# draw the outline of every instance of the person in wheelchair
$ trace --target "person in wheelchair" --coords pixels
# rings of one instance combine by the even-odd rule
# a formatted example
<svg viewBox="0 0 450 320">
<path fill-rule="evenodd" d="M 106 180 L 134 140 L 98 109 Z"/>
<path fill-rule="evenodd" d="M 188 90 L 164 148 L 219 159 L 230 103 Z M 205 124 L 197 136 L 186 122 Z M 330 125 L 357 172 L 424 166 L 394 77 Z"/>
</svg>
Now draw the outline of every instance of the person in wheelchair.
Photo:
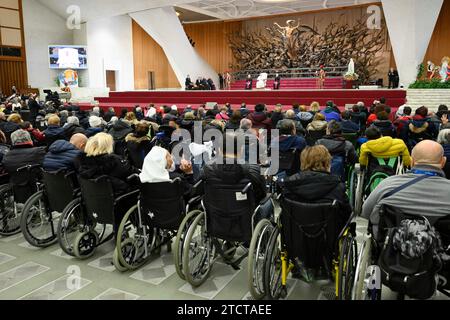
<svg viewBox="0 0 450 320">
<path fill-rule="evenodd" d="M 39 165 L 43 162 L 45 155 L 45 147 L 34 147 L 30 134 L 26 130 L 19 129 L 11 134 L 11 138 L 12 146 L 10 151 L 4 155 L 2 163 L 5 170 L 10 174 L 16 172 L 20 168 L 29 165 Z"/>
<path fill-rule="evenodd" d="M 449 215 L 450 201 L 450 181 L 445 178 L 445 173 L 441 170 L 445 166 L 446 160 L 442 146 L 435 142 L 430 140 L 425 140 L 416 145 L 412 152 L 412 170 L 404 175 L 390 177 L 381 182 L 375 190 L 370 195 L 364 203 L 362 213 L 362 217 L 370 220 L 373 230 L 376 235 L 379 218 L 379 209 L 384 205 L 388 205 L 396 208 L 407 214 L 417 216 L 421 216 L 428 212 L 436 219 Z M 390 196 L 385 197 L 393 190 L 400 186 L 405 186 L 404 189 Z M 417 180 L 419 176 L 422 180 Z"/>
<path fill-rule="evenodd" d="M 366 131 L 366 136 L 369 141 L 365 143 L 361 146 L 360 153 L 359 161 L 362 167 L 367 167 L 369 164 L 369 160 L 370 156 L 377 158 L 388 158 L 400 156 L 402 157 L 403 165 L 406 167 L 410 167 L 411 163 L 411 158 L 407 147 L 403 140 L 393 138 L 389 136 L 385 137 L 382 137 L 381 132 L 377 128 L 373 127 L 369 127 Z M 369 168 L 369 172 L 370 172 L 372 168 Z"/>
<path fill-rule="evenodd" d="M 296 134 L 296 127 L 294 121 L 287 119 L 279 121 L 280 137 L 277 139 L 273 139 L 271 143 L 271 150 L 277 149 L 280 157 L 280 167 L 279 178 L 283 179 L 287 176 L 292 175 L 299 172 L 300 168 L 298 162 L 294 161 L 291 157 L 299 157 L 301 153 L 307 146 L 306 141 L 303 137 Z M 291 167 L 296 164 L 297 167 Z"/>
<path fill-rule="evenodd" d="M 58 140 L 53 143 L 50 147 L 48 152 L 45 157 L 43 163 L 43 169 L 50 172 L 54 172 L 63 169 L 69 171 L 77 171 L 79 165 L 79 161 L 80 157 L 83 153 L 88 139 L 85 135 L 81 133 L 77 133 L 72 136 L 69 142 L 65 140 Z"/>
<path fill-rule="evenodd" d="M 200 175 L 202 180 L 214 180 L 229 185 L 234 184 L 242 180 L 247 179 L 251 181 L 255 194 L 255 201 L 258 203 L 266 197 L 266 182 L 261 172 L 261 167 L 257 164 L 239 164 L 238 159 L 243 160 L 242 150 L 238 150 L 238 134 L 233 132 L 228 132 L 224 135 L 223 146 L 219 147 L 219 157 L 216 157 L 216 160 L 224 159 L 221 161 L 215 161 L 212 163 L 204 166 Z M 233 144 L 233 150 L 227 150 L 227 144 Z"/>
<path fill-rule="evenodd" d="M 332 202 L 336 201 L 339 207 L 339 216 L 336 226 L 336 233 L 340 232 L 350 218 L 352 211 L 349 200 L 346 194 L 346 186 L 337 176 L 331 175 L 331 163 L 332 159 L 331 155 L 324 145 L 317 145 L 315 146 L 306 148 L 301 155 L 301 172 L 286 179 L 284 185 L 282 194 L 284 198 L 301 203 L 317 203 Z M 311 277 L 312 270 L 309 270 L 307 277 Z M 297 272 L 296 276 L 300 276 Z"/>
<path fill-rule="evenodd" d="M 87 143 L 85 149 L 85 154 L 82 154 L 80 158 L 80 165 L 78 173 L 83 179 L 95 179 L 104 176 L 108 176 L 111 181 L 113 189 L 115 195 L 121 195 L 135 188 L 129 184 L 127 178 L 132 175 L 139 172 L 138 170 L 130 165 L 128 161 L 113 153 L 113 140 L 112 136 L 106 133 L 98 133 L 98 134 L 90 138 Z"/>
<path fill-rule="evenodd" d="M 194 184 L 194 178 L 192 164 L 182 158 L 178 171 L 174 160 L 171 155 L 166 149 L 156 146 L 155 145 L 146 157 L 143 166 L 142 171 L 139 176 L 141 183 L 153 183 L 170 182 L 177 178 L 181 179 L 183 183 L 184 194 L 187 201 L 191 197 L 192 187 Z"/>
<path fill-rule="evenodd" d="M 326 135 L 321 139 L 316 142 L 317 145 L 322 145 L 326 147 L 332 157 L 332 162 L 331 173 L 340 177 L 344 183 L 346 179 L 345 169 L 346 171 L 346 165 L 352 165 L 356 163 L 357 157 L 355 149 L 352 143 L 346 140 L 344 136 L 343 137 L 342 127 L 340 123 L 334 120 L 333 120 L 328 123 Z"/>
</svg>

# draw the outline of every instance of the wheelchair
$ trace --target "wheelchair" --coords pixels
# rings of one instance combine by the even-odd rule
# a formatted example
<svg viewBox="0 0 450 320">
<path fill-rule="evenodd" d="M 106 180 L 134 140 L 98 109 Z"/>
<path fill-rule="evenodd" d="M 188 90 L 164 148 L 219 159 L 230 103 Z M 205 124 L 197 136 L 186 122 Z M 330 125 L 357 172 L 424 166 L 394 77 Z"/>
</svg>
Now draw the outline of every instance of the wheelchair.
<svg viewBox="0 0 450 320">
<path fill-rule="evenodd" d="M 21 217 L 21 229 L 25 239 L 33 246 L 42 248 L 47 247 L 57 242 L 57 233 L 56 235 L 58 221 L 60 216 L 67 204 L 77 197 L 79 190 L 75 182 L 76 178 L 74 172 L 68 172 L 65 170 L 59 170 L 55 172 L 47 172 L 42 170 L 42 183 L 37 184 L 39 191 L 31 196 L 24 205 Z"/>
<path fill-rule="evenodd" d="M 113 263 L 119 271 L 133 270 L 139 268 L 147 262 L 153 253 L 160 253 L 161 248 L 166 245 L 168 252 L 172 252 L 172 240 L 176 237 L 174 255 L 174 259 L 177 272 L 182 278 L 181 256 L 184 240 L 177 231 L 187 229 L 200 210 L 189 211 L 194 206 L 200 203 L 201 196 L 194 197 L 185 204 L 183 183 L 179 177 L 170 182 L 152 183 L 144 183 L 140 185 L 140 191 L 137 204 L 130 208 L 123 218 L 118 229 L 116 240 L 116 249 L 113 258 Z M 193 194 L 198 194 L 201 184 L 197 183 L 194 187 Z"/>
<path fill-rule="evenodd" d="M 279 169 L 277 174 L 273 176 L 269 175 L 266 175 L 267 185 L 269 191 L 275 200 L 279 200 L 278 199 L 281 193 L 281 187 L 283 183 L 286 178 L 299 172 L 301 167 L 300 160 L 300 151 L 297 149 L 292 149 L 285 151 L 279 151 Z M 266 165 L 269 167 L 271 165 Z"/>
<path fill-rule="evenodd" d="M 403 220 L 427 220 L 435 229 L 441 238 L 444 252 L 447 256 L 446 260 L 442 258 L 440 268 L 436 271 L 438 279 L 436 286 L 436 292 L 440 292 L 450 298 L 450 257 L 450 215 L 441 218 L 431 215 L 427 215 L 421 216 L 406 214 L 399 210 L 390 206 L 384 205 L 379 210 L 380 217 L 377 235 L 373 231 L 373 226 L 369 223 L 368 229 L 360 248 L 354 281 L 352 295 L 352 300 L 382 300 L 383 285 L 390 289 L 397 294 L 397 299 L 402 301 L 405 297 L 405 292 L 400 291 L 396 288 L 391 286 L 383 280 L 381 273 L 380 258 L 383 247 L 388 244 L 392 229 L 398 227 Z M 397 261 L 392 267 L 403 272 L 409 272 L 406 268 L 402 266 L 402 261 Z M 401 282 L 406 283 L 409 281 L 408 276 L 401 278 Z M 393 280 L 398 276 L 392 276 Z M 389 277 L 385 279 L 388 281 Z"/>
<path fill-rule="evenodd" d="M 89 258 L 94 254 L 97 247 L 113 239 L 124 212 L 134 204 L 136 203 L 139 190 L 135 190 L 115 198 L 112 184 L 108 176 L 102 176 L 95 179 L 85 179 L 78 176 L 81 192 L 81 197 L 76 198 L 67 205 L 63 211 L 59 221 L 57 234 L 59 243 L 62 250 L 67 254 L 83 260 Z M 107 225 L 113 225 L 113 231 L 106 235 L 107 231 Z"/>
<path fill-rule="evenodd" d="M 403 165 L 401 156 L 386 158 L 377 158 L 369 155 L 369 161 L 367 167 L 356 164 L 351 174 L 349 182 L 349 194 L 350 202 L 353 206 L 354 210 L 357 215 L 361 215 L 364 201 L 379 184 L 385 179 L 394 175 L 402 175 L 405 171 Z"/>
<path fill-rule="evenodd" d="M 214 181 L 205 181 L 205 193 L 202 202 L 202 211 L 196 215 L 189 228 L 182 230 L 182 226 L 189 220 L 189 215 L 185 218 L 178 232 L 184 239 L 182 262 L 183 277 L 194 287 L 198 287 L 206 281 L 215 262 L 221 257 L 224 262 L 236 270 L 240 270 L 240 263 L 249 255 L 255 255 L 255 244 L 249 248 L 254 228 L 260 220 L 274 221 L 274 207 L 272 199 L 269 195 L 258 204 L 256 203 L 252 183 L 245 179 L 236 184 L 229 185 Z M 235 258 L 238 248 L 242 249 L 245 253 Z"/>
<path fill-rule="evenodd" d="M 19 168 L 14 172 L 9 172 L 9 183 L 0 186 L 0 236 L 10 236 L 21 232 L 21 228 L 20 223 L 21 219 L 21 215 L 25 204 L 28 199 L 39 190 L 40 180 L 41 180 L 40 165 L 27 165 Z"/>
<path fill-rule="evenodd" d="M 260 257 L 261 265 L 248 265 L 256 269 L 252 271 L 259 276 L 257 286 L 255 290 L 258 294 L 252 296 L 256 299 L 264 298 L 274 300 L 287 297 L 287 279 L 290 273 L 294 271 L 298 274 L 304 274 L 309 271 L 320 272 L 328 279 L 334 280 L 333 298 L 341 300 L 350 300 L 357 259 L 356 224 L 353 220 L 354 216 L 350 217 L 346 223 L 339 220 L 339 205 L 336 201 L 320 203 L 302 203 L 288 198 L 283 195 L 281 199 L 282 212 L 275 224 L 271 225 L 264 221 L 259 223 L 255 230 L 263 230 L 252 239 L 265 251 L 264 257 Z M 343 223 L 345 225 L 340 232 L 338 231 Z"/>
</svg>

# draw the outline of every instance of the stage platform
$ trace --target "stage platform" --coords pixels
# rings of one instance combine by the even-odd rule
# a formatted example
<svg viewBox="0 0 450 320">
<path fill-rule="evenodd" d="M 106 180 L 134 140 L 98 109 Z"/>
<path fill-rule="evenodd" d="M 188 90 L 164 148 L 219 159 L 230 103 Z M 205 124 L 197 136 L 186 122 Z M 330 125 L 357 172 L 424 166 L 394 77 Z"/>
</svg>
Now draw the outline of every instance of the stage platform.
<svg viewBox="0 0 450 320">
<path fill-rule="evenodd" d="M 262 103 L 267 105 L 270 111 L 276 104 L 281 104 L 286 108 L 290 108 L 293 104 L 308 105 L 317 100 L 321 106 L 325 106 L 327 101 L 331 100 L 340 107 L 343 108 L 349 104 L 355 104 L 360 101 L 364 102 L 368 106 L 372 104 L 374 100 L 378 100 L 383 97 L 386 98 L 388 105 L 395 109 L 404 104 L 406 97 L 406 90 L 346 90 L 340 89 L 338 90 L 257 90 L 239 91 L 235 90 L 225 91 L 140 91 L 118 92 L 110 92 L 109 97 L 104 97 L 96 98 L 101 108 L 106 108 L 113 107 L 118 111 L 122 108 L 132 108 L 138 105 L 142 107 L 147 107 L 150 103 L 158 107 L 164 105 L 176 105 L 180 109 L 184 109 L 188 104 L 195 108 L 208 102 L 214 102 L 220 105 L 227 103 L 232 104 L 233 108 L 238 108 L 244 101 L 250 110 L 257 104 Z M 79 104 L 84 109 L 92 108 L 92 104 Z"/>
</svg>

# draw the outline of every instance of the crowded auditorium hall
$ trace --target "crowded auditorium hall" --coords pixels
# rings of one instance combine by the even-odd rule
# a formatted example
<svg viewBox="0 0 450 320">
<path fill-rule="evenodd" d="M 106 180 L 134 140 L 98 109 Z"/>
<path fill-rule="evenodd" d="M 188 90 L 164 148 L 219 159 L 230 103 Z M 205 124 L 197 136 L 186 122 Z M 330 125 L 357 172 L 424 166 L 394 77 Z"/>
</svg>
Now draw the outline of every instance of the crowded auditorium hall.
<svg viewBox="0 0 450 320">
<path fill-rule="evenodd" d="M 0 300 L 139 300 L 167 302 L 167 315 L 196 319 L 235 315 L 273 318 L 288 301 L 340 301 L 332 306 L 361 301 L 450 300 L 450 0 L 131 0 L 0 0 Z"/>
</svg>

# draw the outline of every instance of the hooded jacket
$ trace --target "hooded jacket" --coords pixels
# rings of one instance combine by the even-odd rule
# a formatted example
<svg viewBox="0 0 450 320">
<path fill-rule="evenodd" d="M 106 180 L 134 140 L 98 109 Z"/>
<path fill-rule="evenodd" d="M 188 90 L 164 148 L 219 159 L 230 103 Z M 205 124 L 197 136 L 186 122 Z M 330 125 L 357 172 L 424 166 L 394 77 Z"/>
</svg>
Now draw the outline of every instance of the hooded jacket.
<svg viewBox="0 0 450 320">
<path fill-rule="evenodd" d="M 141 183 L 153 183 L 170 182 L 171 180 L 169 175 L 169 171 L 166 169 L 167 165 L 167 161 L 166 157 L 167 151 L 159 146 L 155 146 L 145 158 L 143 162 L 142 172 L 140 173 L 140 177 Z"/>
<path fill-rule="evenodd" d="M 249 114 L 247 118 L 252 121 L 252 124 L 253 128 L 258 129 L 263 129 L 270 130 L 272 127 L 272 123 L 271 119 L 267 117 L 267 115 L 263 112 L 254 112 Z"/>
<path fill-rule="evenodd" d="M 51 145 L 47 154 L 44 159 L 43 164 L 44 170 L 49 171 L 56 171 L 60 169 L 65 169 L 69 171 L 75 171 L 78 166 L 78 158 L 82 155 L 82 151 L 78 149 L 72 144 L 65 140 L 57 140 Z"/>
<path fill-rule="evenodd" d="M 361 146 L 360 155 L 360 164 L 364 166 L 368 166 L 369 155 L 379 158 L 388 158 L 392 157 L 401 156 L 403 161 L 403 165 L 407 167 L 411 166 L 411 158 L 407 147 L 403 140 L 398 139 L 394 139 L 391 137 L 383 137 L 376 140 L 369 141 Z"/>
<path fill-rule="evenodd" d="M 129 133 L 125 139 L 125 141 L 127 146 L 129 159 L 132 165 L 137 168 L 142 168 L 143 164 L 145 158 L 152 148 L 151 139 L 147 136 L 138 137 L 133 133 Z"/>
</svg>

